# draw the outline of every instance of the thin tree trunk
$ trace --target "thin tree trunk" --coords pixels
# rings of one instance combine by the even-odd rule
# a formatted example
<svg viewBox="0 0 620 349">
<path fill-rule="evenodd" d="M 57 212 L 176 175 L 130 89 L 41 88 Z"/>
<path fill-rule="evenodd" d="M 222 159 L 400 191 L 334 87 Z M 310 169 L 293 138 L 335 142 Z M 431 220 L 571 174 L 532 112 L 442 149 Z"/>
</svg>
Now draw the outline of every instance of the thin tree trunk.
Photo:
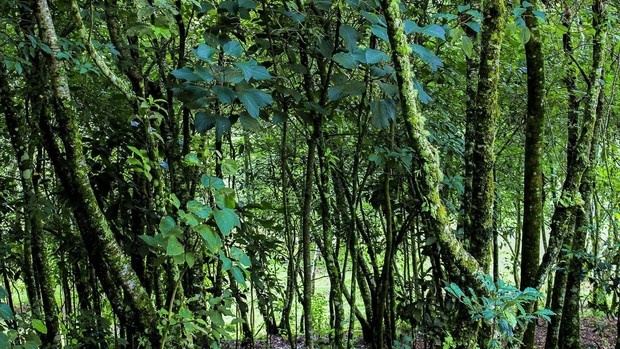
<svg viewBox="0 0 620 349">
<path fill-rule="evenodd" d="M 539 3 L 534 1 L 532 6 L 528 7 L 525 16 L 526 25 L 532 35 L 525 45 L 527 72 L 528 99 L 525 131 L 524 202 L 521 265 L 521 290 L 533 286 L 540 258 L 540 236 L 544 224 L 543 203 L 542 151 L 543 145 L 545 110 L 544 106 L 545 88 L 545 75 L 544 60 L 538 25 L 538 19 L 533 12 Z M 523 339 L 523 348 L 534 349 L 536 321 L 531 321 L 528 326 Z"/>
</svg>

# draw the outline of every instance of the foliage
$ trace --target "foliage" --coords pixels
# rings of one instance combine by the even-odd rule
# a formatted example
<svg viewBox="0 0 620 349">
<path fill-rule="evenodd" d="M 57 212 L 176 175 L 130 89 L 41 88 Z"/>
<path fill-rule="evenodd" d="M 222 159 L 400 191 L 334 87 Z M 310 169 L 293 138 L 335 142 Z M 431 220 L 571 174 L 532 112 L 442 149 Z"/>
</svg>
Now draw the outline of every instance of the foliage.
<svg viewBox="0 0 620 349">
<path fill-rule="evenodd" d="M 444 288 L 448 293 L 466 306 L 473 322 L 483 322 L 492 328 L 493 334 L 488 344 L 488 348 L 501 348 L 504 341 L 513 346 L 521 343 L 519 338 L 515 336 L 515 328 L 524 327 L 531 321 L 535 321 L 539 318 L 550 321 L 550 316 L 556 315 L 546 308 L 529 313 L 526 309 L 529 303 L 534 303 L 544 298 L 543 294 L 532 288 L 527 288 L 522 291 L 515 287 L 505 283 L 501 280 L 494 281 L 492 275 L 480 275 L 479 277 L 485 288 L 485 294 L 477 294 L 472 288 L 468 288 L 468 295 L 454 282 Z"/>
<path fill-rule="evenodd" d="M 14 314 L 12 310 L 7 303 L 5 303 L 7 295 L 6 290 L 0 286 L 0 348 L 31 349 L 39 348 L 42 344 L 39 333 L 43 334 L 47 333 L 47 329 L 44 323 L 38 319 L 31 319 L 27 316 L 23 314 Z"/>
</svg>

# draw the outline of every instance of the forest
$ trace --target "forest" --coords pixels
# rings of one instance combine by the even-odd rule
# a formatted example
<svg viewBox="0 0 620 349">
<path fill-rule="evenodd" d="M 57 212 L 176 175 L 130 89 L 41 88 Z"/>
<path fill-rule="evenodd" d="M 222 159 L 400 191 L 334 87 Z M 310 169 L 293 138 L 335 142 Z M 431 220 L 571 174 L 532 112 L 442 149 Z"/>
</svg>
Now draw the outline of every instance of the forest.
<svg viewBox="0 0 620 349">
<path fill-rule="evenodd" d="M 0 348 L 318 348 L 528 348 L 620 348 L 620 95 L 620 2 L 593 0 L 0 0 L 0 163 L 0 338 Z"/>
</svg>

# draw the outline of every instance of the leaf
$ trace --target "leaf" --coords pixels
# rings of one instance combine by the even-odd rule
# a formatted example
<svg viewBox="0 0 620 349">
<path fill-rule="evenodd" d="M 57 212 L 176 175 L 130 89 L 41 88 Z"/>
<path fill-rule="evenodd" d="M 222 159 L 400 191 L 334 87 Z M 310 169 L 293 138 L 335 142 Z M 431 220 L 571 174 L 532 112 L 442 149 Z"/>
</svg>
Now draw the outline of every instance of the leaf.
<svg viewBox="0 0 620 349">
<path fill-rule="evenodd" d="M 182 67 L 184 68 L 173 70 L 172 75 L 177 78 L 188 81 L 199 81 L 203 80 L 200 76 L 196 75 L 191 68 L 187 67 Z"/>
<path fill-rule="evenodd" d="M 446 32 L 444 28 L 441 26 L 437 24 L 431 24 L 423 27 L 421 32 L 426 35 L 444 40 L 445 40 L 445 36 Z"/>
<path fill-rule="evenodd" d="M 433 99 L 428 95 L 424 89 L 422 84 L 417 80 L 414 80 L 414 88 L 417 90 L 418 94 L 418 98 L 423 104 L 427 104 L 433 101 Z"/>
<path fill-rule="evenodd" d="M 204 173 L 201 177 L 201 184 L 206 188 L 212 188 L 217 190 L 221 190 L 225 187 L 224 182 L 220 178 L 209 176 L 205 174 Z"/>
<path fill-rule="evenodd" d="M 225 236 L 229 235 L 234 226 L 240 227 L 240 222 L 236 212 L 232 209 L 224 207 L 226 208 L 218 209 L 217 208 L 213 210 L 213 215 L 215 219 L 217 225 L 223 235 Z"/>
<path fill-rule="evenodd" d="M 384 99 L 372 102 L 370 106 L 372 115 L 371 123 L 378 128 L 385 128 L 389 127 L 389 122 L 395 120 L 396 108 L 396 104 L 394 100 L 390 99 Z"/>
<path fill-rule="evenodd" d="M 224 104 L 233 104 L 236 98 L 236 94 L 231 88 L 223 86 L 218 85 L 214 85 L 212 89 L 218 98 L 219 101 Z"/>
<path fill-rule="evenodd" d="M 371 28 L 371 32 L 376 36 L 382 40 L 389 43 L 389 39 L 387 33 L 387 28 L 384 27 L 379 25 L 372 25 Z"/>
<path fill-rule="evenodd" d="M 202 133 L 213 128 L 215 125 L 215 117 L 211 114 L 207 112 L 200 112 L 196 114 L 195 119 L 195 127 L 197 132 Z"/>
<path fill-rule="evenodd" d="M 199 225 L 196 229 L 200 234 L 203 240 L 206 244 L 206 247 L 214 254 L 218 252 L 221 248 L 223 244 L 221 239 L 219 235 L 209 226 L 205 225 Z"/>
<path fill-rule="evenodd" d="M 232 266 L 232 260 L 226 256 L 221 252 L 220 251 L 219 256 L 219 257 L 222 262 L 222 270 L 225 271 L 229 271 Z"/>
<path fill-rule="evenodd" d="M 1 318 L 7 321 L 13 320 L 14 316 L 12 311 L 8 304 L 2 304 L 4 303 L 0 304 L 0 318 Z"/>
<path fill-rule="evenodd" d="M 246 90 L 238 91 L 237 95 L 239 99 L 245 107 L 247 111 L 252 117 L 257 118 L 259 115 L 260 108 L 267 106 L 273 103 L 271 95 L 266 92 L 256 89 L 248 89 Z"/>
<path fill-rule="evenodd" d="M 533 16 L 537 17 L 539 20 L 546 21 L 547 19 L 545 12 L 540 10 L 535 10 L 531 12 L 535 15 Z"/>
<path fill-rule="evenodd" d="M 416 44 L 412 44 L 411 47 L 412 51 L 416 53 L 420 58 L 424 62 L 430 65 L 432 70 L 435 71 L 440 67 L 443 66 L 443 62 L 436 56 L 426 48 L 420 45 Z"/>
<path fill-rule="evenodd" d="M 374 64 L 390 60 L 390 57 L 385 53 L 379 50 L 368 48 L 365 53 L 366 63 L 369 64 Z"/>
<path fill-rule="evenodd" d="M 462 35 L 461 39 L 462 43 L 462 47 L 463 51 L 467 57 L 467 58 L 472 59 L 473 55 L 473 43 L 471 39 L 466 35 Z"/>
<path fill-rule="evenodd" d="M 148 245 L 152 247 L 157 247 L 159 244 L 158 240 L 154 237 L 144 234 L 143 235 L 139 235 L 139 238 L 145 242 Z"/>
<path fill-rule="evenodd" d="M 475 22 L 471 21 L 466 23 L 466 25 L 470 28 L 476 33 L 480 33 L 480 29 L 481 27 L 479 22 Z"/>
<path fill-rule="evenodd" d="M 348 69 L 354 69 L 357 67 L 358 63 L 356 59 L 350 54 L 342 52 L 335 54 L 332 58 L 336 63 L 340 64 L 343 68 Z"/>
<path fill-rule="evenodd" d="M 531 37 L 531 33 L 528 27 L 521 27 L 521 29 L 519 35 L 520 39 L 520 43 L 523 44 L 527 43 L 530 39 Z"/>
<path fill-rule="evenodd" d="M 250 117 L 246 115 L 241 115 L 240 118 L 241 125 L 246 129 L 252 130 L 253 131 L 257 131 L 261 129 L 261 126 L 258 120 L 252 117 Z"/>
<path fill-rule="evenodd" d="M 43 321 L 36 319 L 32 319 L 32 325 L 35 330 L 43 334 L 47 334 L 47 328 Z"/>
<path fill-rule="evenodd" d="M 193 50 L 193 51 L 197 58 L 204 61 L 209 63 L 213 63 L 212 56 L 219 51 L 205 44 L 201 43 L 202 44 L 199 44 L 197 48 Z"/>
<path fill-rule="evenodd" d="M 234 278 L 238 284 L 244 287 L 246 286 L 245 277 L 243 272 L 239 267 L 235 266 L 233 266 L 231 270 L 231 272 Z"/>
<path fill-rule="evenodd" d="M 219 117 L 215 120 L 216 138 L 217 140 L 221 140 L 222 137 L 224 133 L 230 131 L 232 124 L 231 119 L 230 119 L 226 117 Z"/>
<path fill-rule="evenodd" d="M 302 23 L 304 22 L 306 18 L 306 14 L 296 11 L 285 11 L 284 14 L 293 20 L 301 24 Z"/>
<path fill-rule="evenodd" d="M 212 209 L 207 205 L 195 200 L 191 200 L 186 204 L 188 211 L 189 211 L 193 213 L 197 216 L 203 219 L 208 219 L 212 213 Z"/>
<path fill-rule="evenodd" d="M 518 17 L 522 15 L 526 12 L 526 8 L 520 7 L 518 7 L 513 10 L 513 15 L 516 17 Z"/>
<path fill-rule="evenodd" d="M 352 27 L 346 24 L 342 24 L 339 29 L 339 35 L 343 40 L 346 48 L 349 52 L 353 52 L 358 48 L 357 41 L 358 34 L 356 30 Z"/>
<path fill-rule="evenodd" d="M 239 57 L 243 54 L 243 49 L 239 42 L 235 41 L 230 41 L 226 43 L 222 46 L 222 48 L 224 53 L 230 56 L 238 58 Z"/>
<path fill-rule="evenodd" d="M 248 82 L 252 79 L 257 80 L 267 80 L 273 78 L 264 66 L 259 65 L 255 60 L 251 60 L 247 62 L 237 62 L 233 65 L 238 68 L 243 74 L 245 81 Z"/>
<path fill-rule="evenodd" d="M 176 225 L 174 219 L 169 216 L 165 216 L 161 218 L 159 225 L 159 229 L 161 233 L 165 235 L 169 233 Z"/>
<path fill-rule="evenodd" d="M 176 256 L 180 255 L 184 253 L 184 249 L 183 245 L 179 242 L 176 236 L 172 235 L 172 236 L 168 237 L 168 239 L 166 247 L 166 255 L 171 256 Z"/>
<path fill-rule="evenodd" d="M 417 25 L 417 23 L 416 23 L 411 20 L 405 20 L 404 23 L 404 29 L 406 34 L 408 35 L 412 33 L 420 33 L 422 29 L 422 28 Z"/>
</svg>

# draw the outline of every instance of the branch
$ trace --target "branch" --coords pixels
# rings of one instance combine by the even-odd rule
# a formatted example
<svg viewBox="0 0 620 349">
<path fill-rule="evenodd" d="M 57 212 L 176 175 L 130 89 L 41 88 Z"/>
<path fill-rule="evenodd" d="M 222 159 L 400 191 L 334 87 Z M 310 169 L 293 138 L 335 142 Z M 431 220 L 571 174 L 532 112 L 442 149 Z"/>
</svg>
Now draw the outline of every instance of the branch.
<svg viewBox="0 0 620 349">
<path fill-rule="evenodd" d="M 127 82 L 120 78 L 110 69 L 102 56 L 95 49 L 90 38 L 90 33 L 88 33 L 84 25 L 80 12 L 80 8 L 75 0 L 70 0 L 71 6 L 71 11 L 75 20 L 75 23 L 78 29 L 79 36 L 84 43 L 91 58 L 102 73 L 119 91 L 123 93 L 126 99 L 131 103 L 135 103 L 137 99 L 130 86 Z"/>
</svg>

